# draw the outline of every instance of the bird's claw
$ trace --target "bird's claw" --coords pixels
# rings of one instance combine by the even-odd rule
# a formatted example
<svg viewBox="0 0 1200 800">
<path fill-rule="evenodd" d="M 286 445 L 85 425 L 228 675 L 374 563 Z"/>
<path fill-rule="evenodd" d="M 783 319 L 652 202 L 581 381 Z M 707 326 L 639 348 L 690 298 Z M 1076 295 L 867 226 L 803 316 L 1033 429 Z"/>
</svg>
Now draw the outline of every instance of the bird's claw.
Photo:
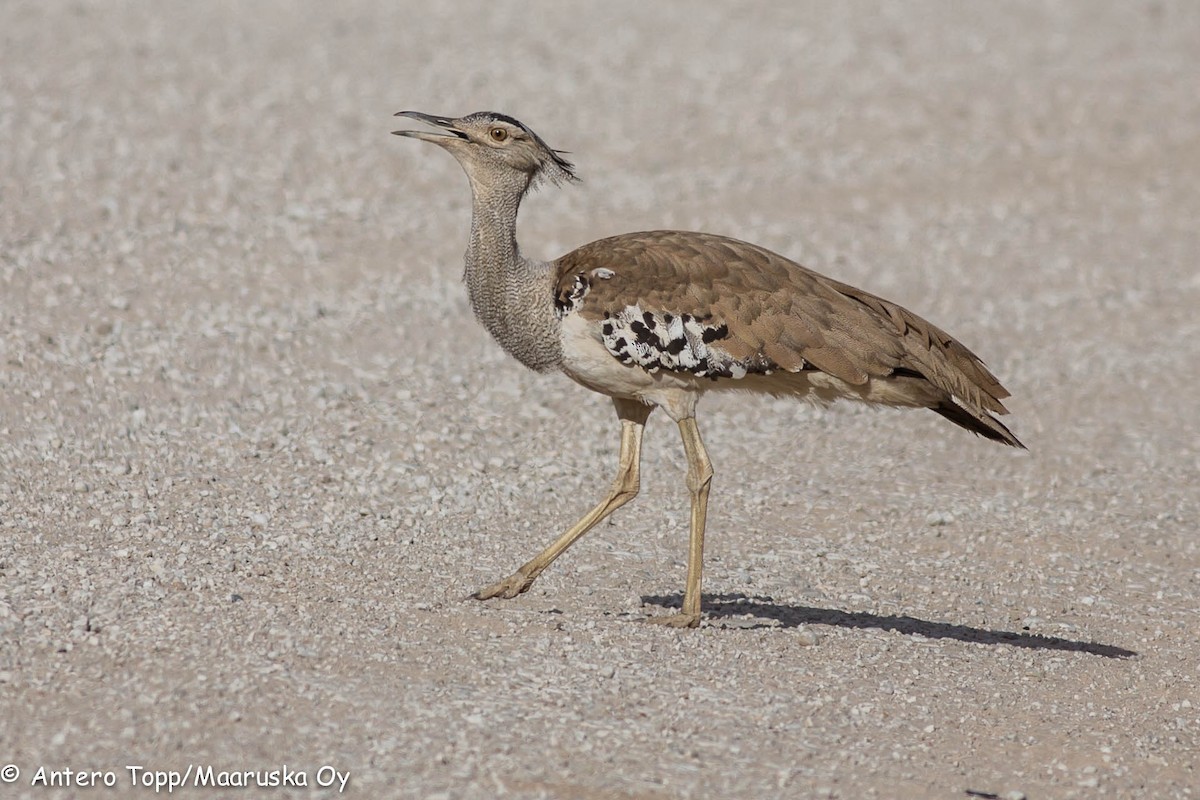
<svg viewBox="0 0 1200 800">
<path fill-rule="evenodd" d="M 485 600 L 496 598 L 511 599 L 527 591 L 533 583 L 533 577 L 517 572 L 502 580 L 485 587 L 469 595 L 466 599 Z"/>
<path fill-rule="evenodd" d="M 655 616 L 646 618 L 645 622 L 656 625 L 660 625 L 673 628 L 694 628 L 699 627 L 701 619 L 701 613 L 690 614 L 682 612 L 663 616 Z"/>
</svg>

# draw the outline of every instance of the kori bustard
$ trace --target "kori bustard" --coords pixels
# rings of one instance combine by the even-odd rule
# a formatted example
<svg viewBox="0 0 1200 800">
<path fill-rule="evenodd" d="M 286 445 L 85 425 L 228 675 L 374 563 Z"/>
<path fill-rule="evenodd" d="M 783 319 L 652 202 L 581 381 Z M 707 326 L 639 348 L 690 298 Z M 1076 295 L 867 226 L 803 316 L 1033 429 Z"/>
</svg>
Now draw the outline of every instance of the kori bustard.
<svg viewBox="0 0 1200 800">
<path fill-rule="evenodd" d="M 650 620 L 676 627 L 697 627 L 701 618 L 701 574 L 707 503 L 713 471 L 695 420 L 697 401 L 707 391 L 740 390 L 826 401 L 844 398 L 880 405 L 928 408 L 975 434 L 1015 447 L 1024 447 L 996 415 L 1008 413 L 1001 402 L 1009 394 L 976 355 L 948 334 L 899 305 L 821 275 L 758 246 L 717 235 L 664 230 L 624 234 L 589 243 L 549 263 L 523 256 L 516 240 L 517 213 L 523 196 L 538 183 L 576 180 L 573 166 L 523 123 L 500 113 L 479 112 L 455 119 L 405 110 L 396 114 L 426 123 L 430 130 L 401 130 L 394 133 L 437 144 L 454 156 L 467 174 L 473 195 L 472 225 L 465 260 L 465 281 L 474 313 L 499 344 L 524 365 L 539 372 L 560 371 L 584 386 L 612 398 L 621 426 L 618 476 L 606 497 L 556 540 L 510 576 L 473 594 L 476 599 L 511 598 L 529 589 L 536 578 L 575 541 L 638 493 L 642 430 L 653 408 L 660 407 L 678 424 L 686 457 L 692 516 L 682 612 Z"/>
</svg>

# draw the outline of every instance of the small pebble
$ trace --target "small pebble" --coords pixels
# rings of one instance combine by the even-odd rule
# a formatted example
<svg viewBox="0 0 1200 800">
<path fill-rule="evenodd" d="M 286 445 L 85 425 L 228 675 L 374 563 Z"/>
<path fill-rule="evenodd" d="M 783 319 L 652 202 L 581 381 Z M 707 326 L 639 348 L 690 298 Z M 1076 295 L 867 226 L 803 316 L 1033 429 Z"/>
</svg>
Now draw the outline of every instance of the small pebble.
<svg viewBox="0 0 1200 800">
<path fill-rule="evenodd" d="M 796 638 L 797 643 L 803 646 L 815 646 L 819 644 L 820 638 L 815 632 L 806 628 L 797 631 Z"/>
</svg>

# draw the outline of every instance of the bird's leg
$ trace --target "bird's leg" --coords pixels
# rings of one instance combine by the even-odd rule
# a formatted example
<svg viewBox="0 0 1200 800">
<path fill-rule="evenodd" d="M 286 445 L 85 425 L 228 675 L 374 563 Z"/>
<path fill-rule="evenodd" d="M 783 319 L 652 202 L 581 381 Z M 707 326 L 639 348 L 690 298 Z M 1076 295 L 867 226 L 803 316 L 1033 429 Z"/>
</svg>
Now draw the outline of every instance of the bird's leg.
<svg viewBox="0 0 1200 800">
<path fill-rule="evenodd" d="M 687 574 L 682 611 L 676 614 L 649 618 L 649 622 L 676 627 L 698 627 L 701 617 L 701 582 L 703 566 L 703 544 L 706 521 L 708 499 L 713 470 L 694 417 L 685 417 L 678 422 L 688 463 L 687 484 L 691 497 L 691 516 Z"/>
<path fill-rule="evenodd" d="M 527 591 L 538 576 L 543 571 L 570 546 L 597 524 L 638 494 L 640 486 L 640 459 L 641 441 L 645 423 L 653 408 L 638 401 L 614 398 L 614 404 L 622 425 L 618 473 L 608 496 L 550 545 L 507 578 L 477 591 L 470 597 L 481 600 L 498 597 L 508 599 Z"/>
</svg>

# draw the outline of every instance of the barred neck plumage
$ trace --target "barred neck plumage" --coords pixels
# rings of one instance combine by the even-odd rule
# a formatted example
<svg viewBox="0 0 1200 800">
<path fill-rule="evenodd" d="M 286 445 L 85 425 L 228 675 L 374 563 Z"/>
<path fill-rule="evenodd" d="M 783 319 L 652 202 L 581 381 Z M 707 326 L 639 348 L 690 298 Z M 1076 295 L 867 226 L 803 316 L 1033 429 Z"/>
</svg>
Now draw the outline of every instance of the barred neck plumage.
<svg viewBox="0 0 1200 800">
<path fill-rule="evenodd" d="M 557 367 L 562 359 L 559 325 L 553 306 L 554 279 L 550 264 L 529 260 L 522 255 L 516 240 L 517 217 L 520 203 L 530 183 L 527 175 L 512 175 L 500 180 L 494 175 L 482 182 L 469 172 L 473 196 L 473 208 L 470 238 L 466 253 L 464 277 L 472 307 L 478 319 L 504 349 L 526 366 L 539 372 Z"/>
</svg>

